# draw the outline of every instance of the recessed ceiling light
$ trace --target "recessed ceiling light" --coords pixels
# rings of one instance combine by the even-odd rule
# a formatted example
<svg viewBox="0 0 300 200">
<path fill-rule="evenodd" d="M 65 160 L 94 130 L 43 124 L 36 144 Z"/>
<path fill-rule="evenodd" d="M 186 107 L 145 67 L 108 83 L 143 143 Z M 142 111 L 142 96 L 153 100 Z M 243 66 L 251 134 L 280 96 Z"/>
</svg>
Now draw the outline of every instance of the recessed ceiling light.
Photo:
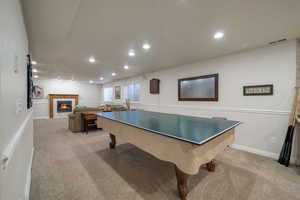
<svg viewBox="0 0 300 200">
<path fill-rule="evenodd" d="M 222 32 L 217 32 L 214 34 L 214 38 L 218 40 L 218 39 L 222 39 L 224 37 L 224 33 Z"/>
<path fill-rule="evenodd" d="M 104 77 L 103 77 L 98 78 L 102 81 L 103 79 L 104 81 Z"/>
<path fill-rule="evenodd" d="M 32 64 L 35 65 L 38 63 L 35 61 L 31 61 Z"/>
<path fill-rule="evenodd" d="M 146 43 L 144 44 L 143 45 L 143 49 L 148 50 L 152 47 L 147 43 Z"/>
<path fill-rule="evenodd" d="M 32 76 L 35 78 L 39 78 L 39 76 L 37 75 Z"/>
<path fill-rule="evenodd" d="M 130 66 L 126 65 L 125 64 L 124 69 L 129 69 L 129 67 Z"/>
<path fill-rule="evenodd" d="M 114 72 L 113 71 L 112 76 L 116 76 L 116 73 Z"/>
<path fill-rule="evenodd" d="M 34 68 L 33 67 L 32 72 L 37 73 L 38 71 L 38 70 Z"/>
<path fill-rule="evenodd" d="M 128 53 L 128 54 L 130 57 L 134 57 L 135 55 L 135 51 L 131 49 Z"/>
<path fill-rule="evenodd" d="M 89 59 L 90 64 L 91 63 L 95 63 L 95 61 L 96 61 L 94 57 L 91 56 Z"/>
<path fill-rule="evenodd" d="M 89 83 L 92 84 L 95 82 L 93 80 L 89 80 Z"/>
</svg>

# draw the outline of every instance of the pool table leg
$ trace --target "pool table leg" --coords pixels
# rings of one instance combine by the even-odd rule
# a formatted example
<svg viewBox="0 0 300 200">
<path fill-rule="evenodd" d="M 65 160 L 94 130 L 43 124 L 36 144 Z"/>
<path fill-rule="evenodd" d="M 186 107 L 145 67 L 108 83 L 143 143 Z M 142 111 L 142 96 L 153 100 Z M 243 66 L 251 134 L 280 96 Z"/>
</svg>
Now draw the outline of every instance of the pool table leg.
<svg viewBox="0 0 300 200">
<path fill-rule="evenodd" d="M 109 144 L 110 149 L 114 149 L 116 145 L 116 139 L 115 135 L 111 134 L 109 134 L 111 141 Z"/>
<path fill-rule="evenodd" d="M 179 195 L 181 200 L 186 200 L 187 194 L 188 194 L 188 190 L 187 185 L 188 175 L 183 172 L 178 168 L 176 167 L 178 166 L 174 165 L 175 169 L 176 176 L 177 180 L 177 186 Z"/>
<path fill-rule="evenodd" d="M 207 170 L 210 172 L 214 172 L 215 171 L 215 167 L 216 165 L 214 160 L 210 161 L 210 162 L 206 164 Z"/>
</svg>

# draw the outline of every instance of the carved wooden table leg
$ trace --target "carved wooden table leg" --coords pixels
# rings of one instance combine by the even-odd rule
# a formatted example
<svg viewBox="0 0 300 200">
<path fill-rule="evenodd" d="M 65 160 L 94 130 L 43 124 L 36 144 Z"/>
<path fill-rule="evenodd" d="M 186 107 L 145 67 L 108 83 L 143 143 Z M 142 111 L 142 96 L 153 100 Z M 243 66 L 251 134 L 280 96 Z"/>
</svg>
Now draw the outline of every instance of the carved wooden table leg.
<svg viewBox="0 0 300 200">
<path fill-rule="evenodd" d="M 176 176 L 177 180 L 177 186 L 180 198 L 182 199 L 180 200 L 186 200 L 186 197 L 188 193 L 187 183 L 188 175 L 183 172 L 178 168 L 176 167 L 178 166 L 174 165 L 175 169 Z"/>
<path fill-rule="evenodd" d="M 208 163 L 206 165 L 208 171 L 213 172 L 215 171 L 215 167 L 216 165 L 214 160 L 213 160 Z"/>
<path fill-rule="evenodd" d="M 109 134 L 111 141 L 109 144 L 110 148 L 113 149 L 115 148 L 116 144 L 116 139 L 115 135 L 111 134 Z"/>
</svg>

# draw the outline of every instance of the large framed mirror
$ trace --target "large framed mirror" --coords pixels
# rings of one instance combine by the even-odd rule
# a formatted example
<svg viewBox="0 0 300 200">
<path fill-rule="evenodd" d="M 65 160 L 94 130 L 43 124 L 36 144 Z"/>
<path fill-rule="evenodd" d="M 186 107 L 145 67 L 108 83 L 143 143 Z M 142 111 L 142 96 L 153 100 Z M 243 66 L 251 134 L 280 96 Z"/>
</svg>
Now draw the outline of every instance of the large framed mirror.
<svg viewBox="0 0 300 200">
<path fill-rule="evenodd" d="M 181 101 L 218 101 L 218 74 L 213 74 L 209 75 L 206 75 L 202 76 L 194 77 L 179 79 L 178 82 L 178 100 Z"/>
</svg>

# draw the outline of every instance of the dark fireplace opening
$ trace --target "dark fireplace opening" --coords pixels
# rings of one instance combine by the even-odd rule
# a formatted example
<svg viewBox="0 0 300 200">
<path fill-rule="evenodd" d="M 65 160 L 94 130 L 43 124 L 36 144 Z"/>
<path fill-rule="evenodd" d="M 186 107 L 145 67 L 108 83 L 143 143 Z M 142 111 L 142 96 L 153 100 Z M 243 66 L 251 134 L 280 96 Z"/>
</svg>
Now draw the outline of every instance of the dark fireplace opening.
<svg viewBox="0 0 300 200">
<path fill-rule="evenodd" d="M 57 111 L 58 113 L 65 112 L 72 112 L 72 101 L 57 101 Z"/>
</svg>

